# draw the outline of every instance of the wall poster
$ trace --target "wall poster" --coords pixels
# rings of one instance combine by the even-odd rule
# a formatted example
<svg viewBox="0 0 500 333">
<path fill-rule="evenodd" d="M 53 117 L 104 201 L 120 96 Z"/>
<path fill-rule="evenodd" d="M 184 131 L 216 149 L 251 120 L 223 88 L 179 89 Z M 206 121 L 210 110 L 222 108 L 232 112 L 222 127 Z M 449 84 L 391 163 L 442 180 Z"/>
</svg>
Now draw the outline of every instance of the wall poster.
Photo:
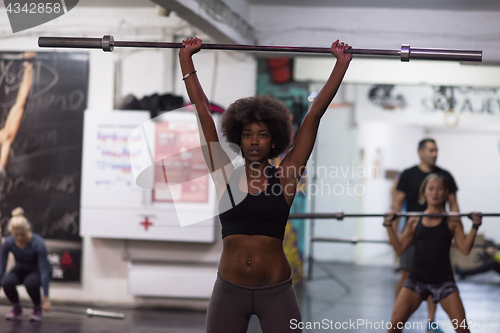
<svg viewBox="0 0 500 333">
<path fill-rule="evenodd" d="M 8 233 L 7 227 L 13 208 L 22 207 L 33 231 L 45 239 L 49 255 L 49 260 L 55 268 L 53 279 L 65 281 L 80 281 L 80 271 L 81 241 L 79 234 L 80 188 L 82 148 L 83 117 L 87 104 L 89 61 L 87 53 L 73 52 L 34 53 L 30 52 L 0 52 L 0 226 L 3 237 Z"/>
</svg>

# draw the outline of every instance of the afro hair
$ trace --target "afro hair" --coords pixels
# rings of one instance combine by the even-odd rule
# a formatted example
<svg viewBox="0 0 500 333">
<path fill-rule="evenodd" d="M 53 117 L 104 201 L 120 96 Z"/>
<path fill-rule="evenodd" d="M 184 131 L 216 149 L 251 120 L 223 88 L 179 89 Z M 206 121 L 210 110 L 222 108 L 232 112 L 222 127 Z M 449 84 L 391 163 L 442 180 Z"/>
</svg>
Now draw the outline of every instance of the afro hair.
<svg viewBox="0 0 500 333">
<path fill-rule="evenodd" d="M 283 104 L 276 99 L 270 96 L 257 96 L 239 99 L 232 103 L 223 115 L 221 125 L 223 134 L 229 142 L 240 146 L 243 127 L 248 124 L 259 122 L 265 123 L 271 134 L 275 146 L 271 150 L 269 156 L 271 159 L 277 157 L 289 147 L 291 140 L 292 132 L 291 113 Z"/>
</svg>

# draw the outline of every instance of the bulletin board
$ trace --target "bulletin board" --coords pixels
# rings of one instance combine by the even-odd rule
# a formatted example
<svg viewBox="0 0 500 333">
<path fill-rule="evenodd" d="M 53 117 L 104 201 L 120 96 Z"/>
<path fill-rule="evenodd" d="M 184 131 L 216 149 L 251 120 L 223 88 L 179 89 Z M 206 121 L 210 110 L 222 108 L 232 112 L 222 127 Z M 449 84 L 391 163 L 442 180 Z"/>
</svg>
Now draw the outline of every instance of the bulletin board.
<svg viewBox="0 0 500 333">
<path fill-rule="evenodd" d="M 217 211 L 215 190 L 201 152 L 196 115 L 191 111 L 170 111 L 152 120 L 148 111 L 87 111 L 85 115 L 82 172 L 81 221 L 80 235 L 94 237 L 109 238 L 193 242 L 215 242 L 214 226 L 217 219 Z M 181 227 L 181 216 L 188 215 L 197 222 Z M 167 173 L 175 186 L 164 180 L 164 168 L 171 168 Z M 188 173 L 190 180 L 183 183 L 182 179 L 174 179 L 176 174 L 181 178 Z"/>
</svg>

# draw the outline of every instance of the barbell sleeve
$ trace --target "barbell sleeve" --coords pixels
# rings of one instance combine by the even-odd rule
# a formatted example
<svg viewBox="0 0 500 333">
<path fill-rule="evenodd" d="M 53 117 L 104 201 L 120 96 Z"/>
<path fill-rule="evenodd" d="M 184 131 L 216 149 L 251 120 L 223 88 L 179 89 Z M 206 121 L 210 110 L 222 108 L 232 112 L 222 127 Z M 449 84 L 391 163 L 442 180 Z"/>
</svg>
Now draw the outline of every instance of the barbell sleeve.
<svg viewBox="0 0 500 333">
<path fill-rule="evenodd" d="M 81 48 L 102 49 L 103 38 L 85 38 L 63 37 L 39 37 L 38 42 L 39 47 L 67 48 Z"/>
<path fill-rule="evenodd" d="M 462 61 L 467 61 L 482 62 L 482 51 L 464 50 L 433 49 L 417 48 L 410 48 L 410 59 L 433 60 L 439 60 Z"/>
<path fill-rule="evenodd" d="M 116 319 L 125 319 L 126 315 L 122 313 L 110 312 L 108 311 L 94 310 L 90 308 L 89 307 L 86 311 L 87 316 L 92 317 L 102 317 Z"/>
<path fill-rule="evenodd" d="M 366 49 L 357 49 L 353 48 L 343 51 L 350 54 L 366 56 L 399 57 L 402 62 L 407 62 L 411 59 L 438 60 L 482 62 L 482 51 L 470 50 L 459 50 L 416 48 L 411 48 L 408 44 L 403 44 L 400 50 Z M 106 35 L 102 38 L 85 38 L 63 37 L 39 37 L 38 42 L 39 47 L 64 48 L 85 48 L 102 49 L 107 52 L 113 51 L 114 47 L 158 48 L 183 48 L 182 43 L 164 42 L 134 41 L 115 41 L 111 35 Z M 259 45 L 207 44 L 202 44 L 201 49 L 248 51 L 271 52 L 306 53 L 319 53 L 330 54 L 330 48 L 320 47 L 269 46 Z"/>
</svg>

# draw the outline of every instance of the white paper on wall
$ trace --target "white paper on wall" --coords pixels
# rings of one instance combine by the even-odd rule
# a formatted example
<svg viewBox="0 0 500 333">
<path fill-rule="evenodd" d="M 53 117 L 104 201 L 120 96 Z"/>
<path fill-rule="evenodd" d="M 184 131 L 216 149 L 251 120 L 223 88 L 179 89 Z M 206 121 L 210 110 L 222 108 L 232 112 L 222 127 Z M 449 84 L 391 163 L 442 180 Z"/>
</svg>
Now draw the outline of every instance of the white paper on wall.
<svg viewBox="0 0 500 333">
<path fill-rule="evenodd" d="M 140 239 L 205 242 L 214 242 L 214 221 L 217 216 L 215 190 L 207 171 L 204 176 L 196 177 L 197 188 L 190 187 L 179 190 L 184 192 L 186 200 L 176 202 L 168 199 L 180 184 L 167 185 L 158 180 L 161 176 L 154 164 L 163 163 L 173 158 L 160 155 L 162 149 L 168 154 L 170 145 L 159 146 L 157 134 L 160 128 L 161 134 L 168 136 L 174 132 L 169 130 L 173 124 L 188 126 L 192 130 L 188 134 L 179 131 L 180 137 L 188 136 L 191 141 L 197 134 L 196 118 L 192 112 L 182 111 L 169 112 L 153 120 L 149 120 L 149 112 L 137 111 L 85 112 L 82 181 L 81 220 L 80 235 L 107 238 Z M 188 158 L 184 169 L 189 169 L 193 161 Z M 193 225 L 186 226 L 190 223 L 181 223 L 182 220 L 199 222 Z M 187 156 L 184 148 L 173 145 L 182 151 L 182 158 Z M 140 188 L 137 184 L 137 177 L 143 177 Z M 197 143 L 191 143 L 193 147 L 199 144 L 199 138 Z M 158 182 L 164 188 L 157 188 Z M 174 135 L 174 139 L 178 140 L 179 136 Z M 189 200 L 189 198 L 198 198 L 198 200 Z M 201 188 L 202 194 L 197 193 Z M 159 191 L 155 197 L 155 191 Z"/>
</svg>

